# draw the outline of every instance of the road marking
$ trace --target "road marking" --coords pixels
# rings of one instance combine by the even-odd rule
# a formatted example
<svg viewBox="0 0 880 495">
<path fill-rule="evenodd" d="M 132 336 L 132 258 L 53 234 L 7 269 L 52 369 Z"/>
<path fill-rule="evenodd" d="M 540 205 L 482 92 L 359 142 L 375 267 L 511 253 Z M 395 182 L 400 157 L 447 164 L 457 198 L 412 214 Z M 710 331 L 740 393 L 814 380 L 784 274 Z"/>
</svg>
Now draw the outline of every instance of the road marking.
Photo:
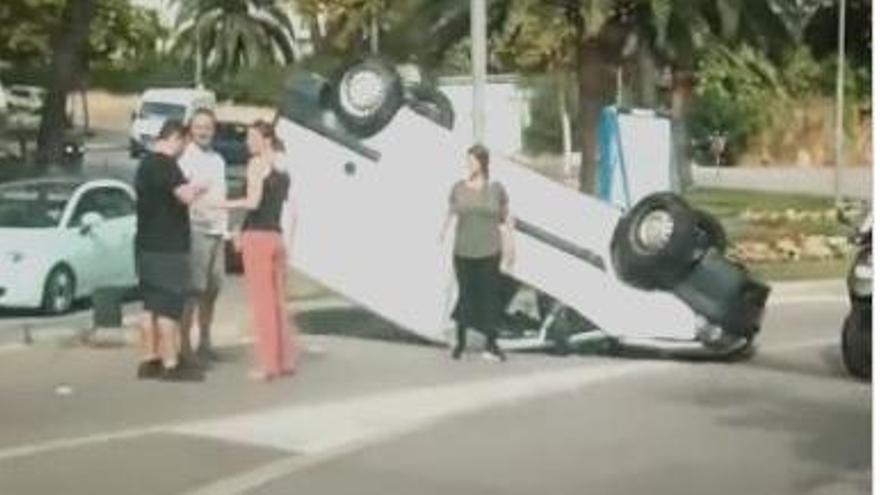
<svg viewBox="0 0 880 495">
<path fill-rule="evenodd" d="M 40 443 L 28 444 L 7 449 L 0 450 L 0 461 L 4 461 L 37 455 L 54 451 L 71 449 L 90 445 L 122 440 L 127 440 L 165 431 L 162 426 L 126 430 L 110 433 L 100 434 L 64 439 L 54 440 Z"/>
<path fill-rule="evenodd" d="M 363 434 L 345 443 L 326 445 L 324 449 L 311 450 L 307 448 L 294 451 L 288 448 L 294 455 L 277 460 L 252 470 L 221 479 L 202 487 L 185 493 L 184 495 L 241 495 L 302 470 L 363 450 L 371 446 L 383 443 L 423 429 L 439 421 L 501 405 L 501 401 L 483 398 L 480 403 L 461 408 L 451 408 L 435 416 L 391 426 L 383 430 L 373 429 L 371 433 Z M 640 372 L 661 371 L 685 368 L 683 363 L 665 362 L 635 363 L 627 366 L 623 369 L 608 368 L 602 373 L 564 383 L 550 389 L 532 390 L 517 397 L 517 402 L 566 391 L 571 391 Z M 227 434 L 237 437 L 244 425 L 233 423 L 225 424 L 222 420 L 213 425 L 189 433 L 214 435 L 219 434 L 223 439 L 241 442 L 240 438 L 230 438 Z M 770 353 L 781 353 L 828 345 L 836 341 L 825 338 L 796 343 L 771 346 L 760 351 Z M 287 416 L 285 426 L 309 424 L 321 411 L 313 411 L 300 418 Z M 270 440 L 268 445 L 277 448 L 282 447 L 274 440 Z M 437 402 L 447 401 L 450 397 L 444 397 Z M 274 418 L 270 423 L 276 423 L 280 418 Z M 566 371 L 576 373 L 580 368 Z M 366 425 L 375 426 L 365 419 Z M 258 414 L 251 419 L 259 420 Z M 354 413 L 355 405 L 349 411 Z M 525 390 L 532 384 L 526 384 Z M 407 407 L 406 414 L 411 412 Z"/>
<path fill-rule="evenodd" d="M 271 464 L 218 481 L 189 495 L 236 495 L 296 471 L 400 436 L 445 419 L 490 408 L 574 390 L 641 373 L 688 368 L 688 363 L 665 361 L 640 361 L 603 365 L 585 365 L 566 369 L 434 387 L 413 387 L 386 394 L 353 398 L 331 403 L 308 406 L 295 406 L 198 422 L 173 423 L 92 435 L 33 443 L 0 450 L 0 462 L 92 445 L 133 439 L 153 434 L 172 433 L 221 438 L 241 443 L 268 446 L 295 454 Z M 782 353 L 835 344 L 837 340 L 826 338 L 760 348 L 761 353 Z M 315 418 L 337 421 L 317 431 Z"/>
</svg>

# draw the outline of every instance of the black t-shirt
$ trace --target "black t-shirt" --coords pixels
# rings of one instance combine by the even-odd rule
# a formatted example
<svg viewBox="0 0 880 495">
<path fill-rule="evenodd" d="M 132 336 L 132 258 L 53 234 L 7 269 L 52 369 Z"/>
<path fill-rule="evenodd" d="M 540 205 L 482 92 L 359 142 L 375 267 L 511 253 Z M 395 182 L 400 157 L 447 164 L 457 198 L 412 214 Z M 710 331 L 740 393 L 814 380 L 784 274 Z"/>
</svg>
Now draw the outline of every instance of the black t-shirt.
<svg viewBox="0 0 880 495">
<path fill-rule="evenodd" d="M 151 153 L 142 160 L 137 170 L 135 181 L 135 188 L 138 196 L 136 246 L 139 250 L 153 252 L 188 252 L 190 248 L 190 225 L 188 207 L 175 196 L 174 190 L 187 181 L 174 158 L 162 154 Z"/>
</svg>

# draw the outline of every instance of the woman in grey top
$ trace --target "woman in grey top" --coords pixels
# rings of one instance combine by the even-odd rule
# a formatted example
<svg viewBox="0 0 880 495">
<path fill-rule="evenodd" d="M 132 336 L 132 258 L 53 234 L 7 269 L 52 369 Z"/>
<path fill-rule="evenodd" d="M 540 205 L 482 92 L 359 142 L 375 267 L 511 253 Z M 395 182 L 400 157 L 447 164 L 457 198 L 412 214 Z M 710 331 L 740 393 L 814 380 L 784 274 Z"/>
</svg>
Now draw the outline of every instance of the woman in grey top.
<svg viewBox="0 0 880 495">
<path fill-rule="evenodd" d="M 497 345 L 497 335 L 503 313 L 501 298 L 501 282 L 500 267 L 510 268 L 514 260 L 512 237 L 512 217 L 509 212 L 507 193 L 501 184 L 489 181 L 489 154 L 487 148 L 477 144 L 467 151 L 466 178 L 458 182 L 453 186 L 449 199 L 449 213 L 441 235 L 443 240 L 451 224 L 455 222 L 454 264 L 459 290 L 459 297 L 453 315 L 457 325 L 457 339 L 452 354 L 453 359 L 460 359 L 466 344 L 466 329 L 472 328 L 484 334 L 487 340 L 485 357 L 501 361 L 505 360 L 505 355 Z"/>
</svg>

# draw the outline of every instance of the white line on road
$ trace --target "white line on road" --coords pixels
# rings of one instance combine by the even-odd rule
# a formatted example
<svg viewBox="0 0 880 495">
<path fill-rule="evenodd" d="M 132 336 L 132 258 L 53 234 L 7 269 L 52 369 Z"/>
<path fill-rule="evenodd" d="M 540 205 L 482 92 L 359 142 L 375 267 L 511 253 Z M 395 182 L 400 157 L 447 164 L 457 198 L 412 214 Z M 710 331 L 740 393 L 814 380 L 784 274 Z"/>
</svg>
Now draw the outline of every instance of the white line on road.
<svg viewBox="0 0 880 495">
<path fill-rule="evenodd" d="M 133 439 L 153 434 L 168 433 L 212 436 L 243 443 L 269 446 L 297 454 L 251 471 L 220 480 L 189 495 L 236 495 L 296 471 L 375 444 L 392 439 L 450 417 L 581 388 L 637 374 L 684 368 L 687 363 L 642 361 L 599 366 L 587 365 L 559 371 L 545 372 L 429 388 L 421 387 L 320 405 L 293 407 L 200 422 L 174 423 L 22 445 L 0 450 L 0 462 L 92 445 Z M 817 339 L 762 348 L 761 353 L 779 353 L 833 345 L 837 339 Z M 323 422 L 323 428 L 318 428 L 316 417 Z"/>
<path fill-rule="evenodd" d="M 266 415 L 253 415 L 245 421 L 219 421 L 215 423 L 177 432 L 211 436 L 234 442 L 254 443 L 255 429 L 267 429 L 255 434 L 261 438 L 256 444 L 292 451 L 293 455 L 242 473 L 234 475 L 189 492 L 184 495 L 241 495 L 301 470 L 389 441 L 422 429 L 442 420 L 499 406 L 503 403 L 520 402 L 566 391 L 571 391 L 638 373 L 655 372 L 683 367 L 670 362 L 630 363 L 622 367 L 606 367 L 596 374 L 593 367 L 587 376 L 581 368 L 557 372 L 549 376 L 517 377 L 508 379 L 518 390 L 508 390 L 508 394 L 502 398 L 492 396 L 500 387 L 501 380 L 493 380 L 483 383 L 447 387 L 426 391 L 437 402 L 431 406 L 439 409 L 429 413 L 406 399 L 395 405 L 395 398 L 377 396 L 378 404 L 365 407 L 363 403 L 347 404 L 332 404 L 325 410 L 280 411 Z M 291 439 L 282 431 L 301 430 L 305 432 L 315 428 L 314 418 L 331 419 L 334 426 L 340 426 L 333 416 L 341 413 L 355 419 L 355 424 L 343 425 L 342 433 L 333 440 L 310 445 L 301 441 L 286 445 Z M 826 346 L 835 341 L 827 339 L 774 346 L 761 350 L 766 353 L 778 353 Z M 363 430 L 357 433 L 351 426 L 359 426 Z M 387 421 L 396 414 L 398 418 L 394 421 Z M 318 428 L 319 435 L 324 433 L 324 428 Z"/>
</svg>

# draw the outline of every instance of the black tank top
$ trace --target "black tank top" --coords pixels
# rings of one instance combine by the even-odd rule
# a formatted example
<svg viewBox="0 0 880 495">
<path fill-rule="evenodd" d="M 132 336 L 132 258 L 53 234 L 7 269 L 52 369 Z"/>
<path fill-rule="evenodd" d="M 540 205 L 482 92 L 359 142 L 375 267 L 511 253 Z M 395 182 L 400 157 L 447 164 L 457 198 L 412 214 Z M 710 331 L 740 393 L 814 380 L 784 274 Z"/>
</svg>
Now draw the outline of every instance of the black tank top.
<svg viewBox="0 0 880 495">
<path fill-rule="evenodd" d="M 290 180 L 287 174 L 279 172 L 273 169 L 264 179 L 263 190 L 261 201 L 257 208 L 248 213 L 243 224 L 243 230 L 276 231 L 281 232 L 280 221 L 282 206 L 287 197 Z"/>
</svg>

